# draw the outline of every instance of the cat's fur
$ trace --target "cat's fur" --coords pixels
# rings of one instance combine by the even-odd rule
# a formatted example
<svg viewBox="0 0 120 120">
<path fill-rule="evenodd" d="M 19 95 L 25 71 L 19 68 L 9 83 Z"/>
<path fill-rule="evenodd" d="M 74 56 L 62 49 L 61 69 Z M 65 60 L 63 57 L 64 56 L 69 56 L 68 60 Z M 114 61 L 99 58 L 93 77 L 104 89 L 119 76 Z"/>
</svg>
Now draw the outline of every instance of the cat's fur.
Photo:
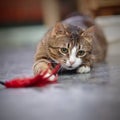
<svg viewBox="0 0 120 120">
<path fill-rule="evenodd" d="M 102 31 L 101 30 L 94 22 L 90 17 L 83 15 L 75 15 L 77 16 L 72 16 L 61 22 L 56 23 L 56 25 L 48 31 L 39 43 L 36 52 L 35 57 L 35 61 L 33 67 L 34 74 L 39 74 L 39 71 L 46 71 L 44 70 L 48 69 L 48 64 L 51 63 L 60 63 L 63 69 L 70 70 L 77 69 L 75 70 L 79 73 L 85 73 L 90 72 L 91 68 L 95 62 L 99 62 L 104 60 L 106 56 L 107 48 L 107 44 L 104 36 Z M 50 67 L 49 71 L 50 73 L 53 68 L 54 64 L 52 64 L 51 69 Z"/>
</svg>

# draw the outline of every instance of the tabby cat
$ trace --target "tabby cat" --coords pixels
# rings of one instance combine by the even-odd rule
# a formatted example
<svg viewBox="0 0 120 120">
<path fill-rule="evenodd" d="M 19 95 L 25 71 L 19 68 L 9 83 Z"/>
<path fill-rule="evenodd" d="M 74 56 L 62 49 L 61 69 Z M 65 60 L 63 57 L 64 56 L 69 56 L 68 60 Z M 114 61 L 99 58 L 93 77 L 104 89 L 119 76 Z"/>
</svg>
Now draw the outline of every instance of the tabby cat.
<svg viewBox="0 0 120 120">
<path fill-rule="evenodd" d="M 65 70 L 76 70 L 77 73 L 86 73 L 90 72 L 92 67 L 95 62 L 99 62 L 104 60 L 106 56 L 107 48 L 107 44 L 103 33 L 101 30 L 94 22 L 90 17 L 83 15 L 75 15 L 77 16 L 72 16 L 68 18 L 61 22 L 56 23 L 56 25 L 48 31 L 39 43 L 36 52 L 35 57 L 35 61 L 33 67 L 34 75 L 39 74 L 40 71 L 44 71 L 48 69 L 48 65 L 49 63 L 53 63 L 51 66 L 50 70 L 49 68 L 49 73 L 50 73 L 54 66 L 54 63 L 60 63 L 62 68 Z"/>
</svg>

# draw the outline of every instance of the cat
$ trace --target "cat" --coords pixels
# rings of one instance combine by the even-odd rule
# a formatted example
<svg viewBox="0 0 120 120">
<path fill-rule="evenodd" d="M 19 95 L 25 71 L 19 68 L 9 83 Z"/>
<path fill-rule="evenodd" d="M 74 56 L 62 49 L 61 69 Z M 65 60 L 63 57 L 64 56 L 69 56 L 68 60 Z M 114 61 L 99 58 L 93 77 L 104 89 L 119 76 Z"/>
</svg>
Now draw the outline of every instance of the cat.
<svg viewBox="0 0 120 120">
<path fill-rule="evenodd" d="M 86 73 L 90 72 L 94 63 L 104 61 L 106 56 L 107 50 L 107 43 L 104 35 L 102 31 L 95 23 L 93 19 L 88 16 L 84 15 L 73 15 L 75 16 L 71 16 L 60 22 L 58 22 L 50 29 L 48 31 L 39 43 L 35 54 L 35 61 L 33 67 L 34 75 L 39 74 L 40 71 L 44 71 L 48 69 L 50 74 L 54 66 L 54 63 L 60 63 L 62 68 L 65 70 L 76 70 L 77 73 Z M 48 67 L 49 63 L 53 63 L 52 64 L 49 69 L 49 67 Z"/>
</svg>

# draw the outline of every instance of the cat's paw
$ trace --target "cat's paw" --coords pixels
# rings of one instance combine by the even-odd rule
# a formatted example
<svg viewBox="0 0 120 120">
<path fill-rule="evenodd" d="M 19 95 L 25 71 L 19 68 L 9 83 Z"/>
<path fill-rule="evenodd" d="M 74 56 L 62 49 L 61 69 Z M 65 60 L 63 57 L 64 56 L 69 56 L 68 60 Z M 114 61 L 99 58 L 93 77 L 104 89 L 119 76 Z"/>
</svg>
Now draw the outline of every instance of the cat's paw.
<svg viewBox="0 0 120 120">
<path fill-rule="evenodd" d="M 87 73 L 91 71 L 91 68 L 88 66 L 80 66 L 82 67 L 78 68 L 77 73 Z"/>
<path fill-rule="evenodd" d="M 50 73 L 48 73 L 43 77 L 46 78 L 49 77 L 48 79 L 49 79 L 49 81 L 54 81 L 56 77 L 55 75 L 52 75 Z M 50 76 L 51 75 L 51 76 Z M 49 76 L 50 76 L 50 77 Z"/>
</svg>

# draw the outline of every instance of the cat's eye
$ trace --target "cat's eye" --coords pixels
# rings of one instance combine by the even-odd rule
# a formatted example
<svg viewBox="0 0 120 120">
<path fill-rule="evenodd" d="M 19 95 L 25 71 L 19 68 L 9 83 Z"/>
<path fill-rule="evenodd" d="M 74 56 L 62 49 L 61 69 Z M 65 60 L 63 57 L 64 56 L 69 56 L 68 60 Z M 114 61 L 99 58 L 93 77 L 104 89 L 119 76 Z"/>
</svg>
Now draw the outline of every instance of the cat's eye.
<svg viewBox="0 0 120 120">
<path fill-rule="evenodd" d="M 78 57 L 82 57 L 86 55 L 86 52 L 83 50 L 79 50 L 81 51 L 78 51 L 77 55 Z"/>
<path fill-rule="evenodd" d="M 69 53 L 68 52 L 68 49 L 66 48 L 60 48 L 60 51 L 65 54 Z"/>
</svg>

